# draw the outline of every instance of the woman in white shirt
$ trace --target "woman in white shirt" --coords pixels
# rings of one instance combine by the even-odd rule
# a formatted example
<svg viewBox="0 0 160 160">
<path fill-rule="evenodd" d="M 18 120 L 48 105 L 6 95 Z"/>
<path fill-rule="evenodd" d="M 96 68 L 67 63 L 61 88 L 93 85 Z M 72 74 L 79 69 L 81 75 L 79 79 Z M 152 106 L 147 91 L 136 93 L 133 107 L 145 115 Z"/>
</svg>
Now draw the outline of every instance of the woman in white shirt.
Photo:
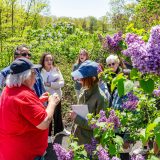
<svg viewBox="0 0 160 160">
<path fill-rule="evenodd" d="M 62 97 L 62 91 L 61 89 L 64 85 L 64 80 L 62 75 L 58 67 L 55 66 L 54 59 L 52 55 L 53 54 L 48 53 L 44 53 L 41 58 L 40 63 L 42 66 L 41 73 L 43 80 L 43 81 L 46 91 L 50 93 L 51 94 L 56 93 L 58 94 L 61 99 Z M 62 123 L 61 106 L 61 101 L 60 101 L 56 110 L 55 111 L 54 116 L 53 114 L 54 120 L 54 135 L 55 135 L 60 132 L 64 130 L 63 121 Z M 49 137 L 51 136 L 52 126 L 52 124 L 51 123 L 49 130 Z"/>
</svg>

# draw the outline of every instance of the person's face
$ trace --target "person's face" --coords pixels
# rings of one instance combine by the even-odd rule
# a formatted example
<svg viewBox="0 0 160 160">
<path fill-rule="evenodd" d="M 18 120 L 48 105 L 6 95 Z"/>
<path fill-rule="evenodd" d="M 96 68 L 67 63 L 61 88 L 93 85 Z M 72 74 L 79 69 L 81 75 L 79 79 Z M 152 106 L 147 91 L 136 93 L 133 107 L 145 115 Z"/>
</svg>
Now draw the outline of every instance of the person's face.
<svg viewBox="0 0 160 160">
<path fill-rule="evenodd" d="M 52 67 L 53 63 L 53 57 L 50 55 L 46 55 L 44 61 L 44 68 L 50 69 Z"/>
<path fill-rule="evenodd" d="M 79 54 L 79 58 L 81 62 L 84 62 L 87 58 L 87 56 L 85 52 L 83 51 Z"/>
<path fill-rule="evenodd" d="M 24 46 L 19 53 L 20 54 L 16 54 L 16 58 L 20 58 L 24 57 L 28 59 L 32 58 L 31 57 L 31 52 L 30 54 L 29 49 L 25 48 Z"/>
<path fill-rule="evenodd" d="M 27 79 L 25 80 L 24 84 L 30 88 L 31 89 L 32 89 L 35 83 L 36 79 L 36 71 L 37 70 L 33 69 L 31 71 L 31 76 Z"/>
<path fill-rule="evenodd" d="M 117 68 L 118 70 L 119 64 L 118 63 L 114 61 L 111 61 L 107 63 L 108 68 L 112 68 L 113 72 L 116 72 Z"/>
</svg>

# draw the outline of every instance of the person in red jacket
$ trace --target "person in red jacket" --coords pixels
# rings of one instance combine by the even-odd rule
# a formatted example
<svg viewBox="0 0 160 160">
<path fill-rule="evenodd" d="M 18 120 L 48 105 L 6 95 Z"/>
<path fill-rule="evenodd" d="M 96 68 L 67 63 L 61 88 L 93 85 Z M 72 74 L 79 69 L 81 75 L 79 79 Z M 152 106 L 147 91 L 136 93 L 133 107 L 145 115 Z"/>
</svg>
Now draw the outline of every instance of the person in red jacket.
<svg viewBox="0 0 160 160">
<path fill-rule="evenodd" d="M 56 93 L 49 97 L 45 92 L 39 99 L 33 90 L 33 86 L 35 82 L 36 73 L 35 69 L 40 67 L 40 65 L 35 65 L 25 58 L 19 58 L 12 63 L 10 67 L 10 73 L 6 81 L 6 86 L 3 91 L 1 96 L 0 103 L 0 160 L 33 160 L 38 158 L 42 159 L 43 156 L 47 147 L 48 141 L 47 143 L 48 137 L 48 128 L 52 118 L 55 108 L 60 101 L 59 97 Z M 48 99 L 48 105 L 46 109 L 43 105 L 43 102 Z"/>
</svg>

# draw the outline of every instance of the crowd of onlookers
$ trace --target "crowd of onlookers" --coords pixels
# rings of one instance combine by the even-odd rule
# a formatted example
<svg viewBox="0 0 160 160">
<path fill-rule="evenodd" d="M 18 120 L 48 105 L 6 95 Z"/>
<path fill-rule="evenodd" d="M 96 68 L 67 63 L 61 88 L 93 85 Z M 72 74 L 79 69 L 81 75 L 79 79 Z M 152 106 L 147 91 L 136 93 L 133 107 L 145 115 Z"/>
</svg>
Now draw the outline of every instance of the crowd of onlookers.
<svg viewBox="0 0 160 160">
<path fill-rule="evenodd" d="M 14 54 L 14 60 L 11 65 L 0 71 L 0 87 L 2 91 L 0 101 L 0 160 L 33 160 L 43 160 L 48 143 L 52 142 L 51 138 L 52 130 L 53 130 L 55 136 L 58 133 L 71 134 L 64 127 L 62 119 L 61 108 L 62 91 L 61 89 L 64 85 L 64 79 L 60 69 L 56 66 L 54 58 L 51 53 L 44 53 L 40 60 L 40 64 L 38 65 L 33 64 L 30 60 L 32 56 L 28 47 L 24 45 L 16 47 Z M 98 114 L 101 109 L 105 109 L 107 107 L 113 107 L 121 110 L 121 99 L 118 95 L 117 88 L 111 93 L 111 84 L 105 82 L 100 78 L 98 78 L 98 74 L 106 68 L 111 68 L 112 73 L 111 75 L 113 79 L 118 73 L 124 72 L 128 74 L 128 70 L 124 71 L 124 66 L 117 55 L 111 55 L 106 58 L 106 65 L 105 67 L 100 63 L 98 63 L 89 59 L 89 54 L 85 49 L 81 49 L 77 61 L 73 66 L 73 69 L 71 74 L 75 87 L 75 93 L 77 97 L 77 103 L 87 105 L 89 113 Z M 74 121 L 74 125 L 72 128 L 72 132 L 76 138 L 78 136 L 78 143 L 81 144 L 90 143 L 91 139 L 93 136 L 93 131 L 89 126 L 86 118 L 82 117 L 72 110 L 69 113 L 70 118 Z M 54 126 L 52 123 L 52 117 L 54 120 Z M 54 129 L 52 129 L 53 125 Z"/>
</svg>

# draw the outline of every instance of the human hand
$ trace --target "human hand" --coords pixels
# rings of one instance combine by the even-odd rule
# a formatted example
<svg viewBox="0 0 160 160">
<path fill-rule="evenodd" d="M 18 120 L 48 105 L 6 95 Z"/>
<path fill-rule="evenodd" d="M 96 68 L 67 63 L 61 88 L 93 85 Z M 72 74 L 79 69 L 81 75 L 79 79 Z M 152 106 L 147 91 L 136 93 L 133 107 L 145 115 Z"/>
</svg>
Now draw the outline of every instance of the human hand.
<svg viewBox="0 0 160 160">
<path fill-rule="evenodd" d="M 75 120 L 75 119 L 77 115 L 78 114 L 73 111 L 70 111 L 69 114 L 69 118 L 70 116 L 71 120 Z"/>
<path fill-rule="evenodd" d="M 47 92 L 46 92 L 42 94 L 40 98 L 39 96 L 39 98 L 42 103 L 47 102 L 49 97 L 49 93 Z"/>
<path fill-rule="evenodd" d="M 52 94 L 54 95 L 49 96 L 48 102 L 50 103 L 54 103 L 56 105 L 60 102 L 60 98 L 57 93 Z"/>
</svg>

